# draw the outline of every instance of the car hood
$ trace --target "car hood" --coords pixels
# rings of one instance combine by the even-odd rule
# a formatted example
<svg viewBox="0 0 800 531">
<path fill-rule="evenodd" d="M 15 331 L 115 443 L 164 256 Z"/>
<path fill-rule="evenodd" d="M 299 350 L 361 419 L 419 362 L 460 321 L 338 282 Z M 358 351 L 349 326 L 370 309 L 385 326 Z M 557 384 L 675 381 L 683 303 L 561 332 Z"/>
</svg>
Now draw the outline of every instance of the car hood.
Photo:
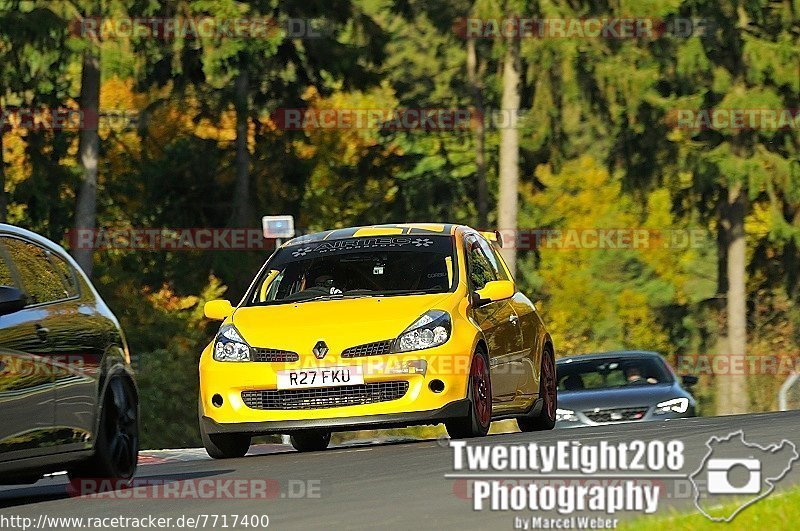
<svg viewBox="0 0 800 531">
<path fill-rule="evenodd" d="M 674 384 L 645 384 L 628 387 L 577 391 L 558 391 L 558 408 L 576 411 L 585 411 L 597 408 L 601 409 L 646 406 L 652 406 L 662 401 L 681 396 L 688 396 L 685 392 Z"/>
<path fill-rule="evenodd" d="M 317 341 L 324 340 L 331 354 L 338 354 L 346 348 L 372 342 L 393 339 L 429 309 L 451 310 L 453 293 L 439 294 L 374 297 L 319 301 L 239 308 L 233 314 L 232 321 L 245 340 L 253 347 L 274 348 L 294 351 L 302 355 L 309 355 Z"/>
</svg>

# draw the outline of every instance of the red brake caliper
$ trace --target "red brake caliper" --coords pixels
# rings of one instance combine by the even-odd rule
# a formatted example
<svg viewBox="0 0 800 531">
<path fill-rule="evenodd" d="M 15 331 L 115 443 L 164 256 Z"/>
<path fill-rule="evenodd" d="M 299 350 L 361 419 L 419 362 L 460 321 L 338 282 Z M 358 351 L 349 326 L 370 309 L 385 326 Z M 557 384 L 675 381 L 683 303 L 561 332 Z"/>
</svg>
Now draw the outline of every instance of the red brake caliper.
<svg viewBox="0 0 800 531">
<path fill-rule="evenodd" d="M 546 354 L 547 358 L 546 365 L 545 383 L 546 387 L 545 392 L 547 396 L 547 402 L 546 406 L 547 408 L 548 418 L 555 419 L 555 406 L 556 402 L 555 397 L 556 393 L 555 384 L 555 374 L 554 364 L 549 354 Z"/>
<path fill-rule="evenodd" d="M 483 357 L 478 355 L 474 359 L 472 367 L 473 388 L 473 392 L 476 411 L 480 425 L 485 426 L 489 423 L 491 414 L 491 389 L 487 365 Z"/>
</svg>

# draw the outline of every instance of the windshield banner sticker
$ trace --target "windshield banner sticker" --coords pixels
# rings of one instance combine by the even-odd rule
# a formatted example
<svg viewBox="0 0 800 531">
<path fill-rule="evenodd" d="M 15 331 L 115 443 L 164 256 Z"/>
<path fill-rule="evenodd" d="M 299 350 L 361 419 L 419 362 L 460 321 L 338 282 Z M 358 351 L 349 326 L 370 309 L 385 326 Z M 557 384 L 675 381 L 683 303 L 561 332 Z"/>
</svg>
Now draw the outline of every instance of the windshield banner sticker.
<svg viewBox="0 0 800 531">
<path fill-rule="evenodd" d="M 451 245 L 450 237 L 412 236 L 387 236 L 385 237 L 363 238 L 354 238 L 301 244 L 287 248 L 292 258 L 306 258 L 346 251 L 393 249 L 399 248 L 430 251 L 449 252 Z"/>
</svg>

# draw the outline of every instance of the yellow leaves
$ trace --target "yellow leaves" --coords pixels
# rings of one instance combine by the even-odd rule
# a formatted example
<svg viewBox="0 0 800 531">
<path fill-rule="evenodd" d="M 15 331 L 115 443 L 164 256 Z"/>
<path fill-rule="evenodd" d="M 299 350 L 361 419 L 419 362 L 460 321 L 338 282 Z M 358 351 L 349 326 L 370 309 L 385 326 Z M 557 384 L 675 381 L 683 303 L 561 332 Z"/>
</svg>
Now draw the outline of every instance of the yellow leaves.
<svg viewBox="0 0 800 531">
<path fill-rule="evenodd" d="M 648 304 L 647 296 L 639 291 L 631 289 L 625 289 L 618 295 L 617 306 L 617 314 L 621 325 L 623 345 L 627 348 L 640 348 L 664 352 L 670 351 L 667 333 L 655 322 L 653 313 Z"/>
<path fill-rule="evenodd" d="M 773 212 L 771 205 L 768 203 L 753 203 L 749 212 L 745 219 L 744 229 L 747 236 L 763 236 L 769 233 L 772 224 Z"/>
<path fill-rule="evenodd" d="M 201 114 L 201 103 L 196 94 L 189 90 L 179 99 L 166 98 L 161 100 L 160 104 L 154 105 L 147 123 L 148 130 L 147 137 L 147 149 L 152 151 L 154 157 L 161 156 L 164 146 L 170 145 L 175 138 L 193 136 L 203 139 L 213 140 L 219 143 L 229 144 L 235 140 L 236 134 L 236 113 L 232 106 L 220 112 L 219 116 L 214 118 L 204 117 L 195 122 L 194 118 Z M 254 149 L 255 141 L 255 125 L 251 120 L 248 125 L 248 144 L 250 149 Z M 158 99 L 154 95 L 150 95 L 151 99 Z"/>
<path fill-rule="evenodd" d="M 385 84 L 367 92 L 356 91 L 352 92 L 336 92 L 328 97 L 321 97 L 313 87 L 306 90 L 303 97 L 307 101 L 309 116 L 314 116 L 321 111 L 331 111 L 335 113 L 336 122 L 325 121 L 321 127 L 316 127 L 316 120 L 307 120 L 305 146 L 316 146 L 312 151 L 306 147 L 305 154 L 332 156 L 341 163 L 348 165 L 355 165 L 364 154 L 367 148 L 377 145 L 377 131 L 371 121 L 365 128 L 354 121 L 360 119 L 365 111 L 376 111 L 384 113 L 396 107 L 397 101 L 390 87 Z M 335 123 L 342 123 L 341 127 Z"/>
<path fill-rule="evenodd" d="M 542 165 L 535 170 L 537 181 L 545 186 L 537 191 L 531 183 L 521 187 L 523 211 L 520 224 L 525 227 L 560 231 L 559 245 L 538 245 L 539 261 L 536 268 L 537 284 L 542 286 L 543 309 L 548 325 L 561 352 L 581 352 L 619 348 L 647 348 L 671 352 L 666 333 L 656 320 L 660 306 L 686 300 L 687 284 L 695 272 L 696 252 L 688 229 L 676 227 L 671 211 L 673 198 L 668 188 L 656 188 L 646 197 L 646 204 L 640 204 L 623 191 L 619 176 L 610 173 L 593 157 L 585 156 L 565 163 L 557 174 L 550 166 Z M 603 240 L 599 235 L 614 230 L 633 235 L 628 246 L 616 244 L 618 239 Z M 567 235 L 576 233 L 578 237 L 570 240 Z"/>
<path fill-rule="evenodd" d="M 549 165 L 540 165 L 536 170 L 536 177 L 547 187 L 545 193 L 531 193 L 532 206 L 542 210 L 544 226 L 551 227 L 554 220 L 570 219 L 571 228 L 619 228 L 631 226 L 635 219 L 631 214 L 630 201 L 622 192 L 620 183 L 610 175 L 606 169 L 600 166 L 593 157 L 584 156 L 577 160 L 566 163 L 558 175 L 554 175 Z"/>
<path fill-rule="evenodd" d="M 152 305 L 157 309 L 170 312 L 186 310 L 195 306 L 199 302 L 199 297 L 192 295 L 183 297 L 176 295 L 172 289 L 168 284 L 164 283 L 158 291 L 154 292 L 149 292 L 149 288 L 144 289 L 144 294 Z"/>
<path fill-rule="evenodd" d="M 110 79 L 103 82 L 100 93 L 100 109 L 139 110 L 145 101 L 143 95 L 138 95 L 133 92 L 133 79 L 127 79 L 123 80 L 115 76 Z"/>
<path fill-rule="evenodd" d="M 657 189 L 650 193 L 647 199 L 647 215 L 645 225 L 652 231 L 651 236 L 652 245 L 643 251 L 640 256 L 643 261 L 652 268 L 659 277 L 671 283 L 676 289 L 676 295 L 677 302 L 686 303 L 684 289 L 689 277 L 686 272 L 686 268 L 689 256 L 693 253 L 689 239 L 684 239 L 685 231 L 675 226 L 671 210 L 671 196 L 668 189 Z M 687 248 L 676 249 L 683 245 Z"/>
<path fill-rule="evenodd" d="M 300 156 L 312 161 L 313 165 L 305 197 L 304 222 L 312 224 L 325 220 L 345 226 L 372 206 L 386 203 L 387 199 L 393 198 L 398 191 L 391 180 L 363 173 L 360 167 L 367 156 L 379 146 L 378 137 L 380 133 L 370 121 L 366 127 L 348 123 L 344 116 L 345 122 L 334 122 L 332 126 L 315 127 L 312 119 L 306 124 L 305 138 L 295 142 L 294 149 Z M 397 101 L 388 83 L 366 92 L 336 92 L 324 98 L 311 88 L 304 93 L 309 112 L 330 111 L 355 115 L 364 111 L 388 112 L 397 107 Z M 392 144 L 378 148 L 382 151 L 374 156 L 385 159 L 396 149 Z"/>
<path fill-rule="evenodd" d="M 667 227 L 672 225 L 672 215 L 670 211 L 671 207 L 671 197 L 668 189 L 658 189 L 650 194 L 647 201 L 647 210 L 648 214 L 647 221 L 647 226 Z"/>
<path fill-rule="evenodd" d="M 236 114 L 234 109 L 231 107 L 220 114 L 219 118 L 214 120 L 204 117 L 195 125 L 193 133 L 199 138 L 216 140 L 218 142 L 234 142 L 236 135 Z M 253 123 L 248 123 L 248 146 L 252 151 L 255 141 L 255 127 Z"/>
<path fill-rule="evenodd" d="M 30 166 L 25 153 L 25 148 L 24 131 L 15 128 L 14 130 L 4 133 L 3 140 L 3 158 L 6 165 L 6 186 L 14 186 L 22 182 L 27 179 L 30 172 Z"/>
</svg>

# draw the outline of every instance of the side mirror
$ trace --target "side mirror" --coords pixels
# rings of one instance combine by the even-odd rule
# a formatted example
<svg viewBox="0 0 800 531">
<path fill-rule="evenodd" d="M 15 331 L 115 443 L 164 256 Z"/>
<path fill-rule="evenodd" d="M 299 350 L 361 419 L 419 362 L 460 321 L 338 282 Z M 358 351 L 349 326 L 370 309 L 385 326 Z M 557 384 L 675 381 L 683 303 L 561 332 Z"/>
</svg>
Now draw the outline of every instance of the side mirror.
<svg viewBox="0 0 800 531">
<path fill-rule="evenodd" d="M 691 387 L 697 384 L 699 380 L 697 376 L 691 375 L 684 375 L 680 378 L 682 378 L 682 385 L 685 387 Z"/>
<path fill-rule="evenodd" d="M 23 309 L 27 302 L 27 297 L 19 289 L 8 286 L 0 286 L 0 316 L 14 313 Z"/>
<path fill-rule="evenodd" d="M 233 314 L 234 309 L 228 300 L 217 299 L 206 302 L 204 306 L 204 313 L 207 318 L 214 320 L 224 320 Z"/>
<path fill-rule="evenodd" d="M 516 290 L 513 282 L 508 280 L 489 281 L 482 289 L 473 293 L 473 298 L 472 302 L 474 306 L 479 307 L 497 301 L 508 299 L 514 296 Z"/>
</svg>

